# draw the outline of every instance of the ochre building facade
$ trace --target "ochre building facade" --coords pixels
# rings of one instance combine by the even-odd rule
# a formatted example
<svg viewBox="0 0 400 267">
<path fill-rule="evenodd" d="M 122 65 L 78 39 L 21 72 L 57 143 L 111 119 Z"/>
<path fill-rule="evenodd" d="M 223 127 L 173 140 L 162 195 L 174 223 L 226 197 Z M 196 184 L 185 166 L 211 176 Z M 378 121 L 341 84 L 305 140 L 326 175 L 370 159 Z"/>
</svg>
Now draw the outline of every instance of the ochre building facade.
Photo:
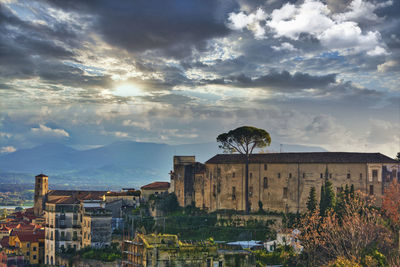
<svg viewBox="0 0 400 267">
<path fill-rule="evenodd" d="M 250 155 L 249 172 L 249 199 L 251 211 L 257 211 L 261 201 L 264 210 L 284 212 L 306 212 L 306 203 L 311 187 L 315 187 L 319 199 L 321 186 L 325 180 L 331 181 L 336 192 L 340 191 L 342 187 L 354 185 L 355 189 L 375 197 L 378 205 L 380 205 L 382 196 L 386 187 L 395 179 L 399 178 L 399 162 L 380 153 L 315 152 L 303 153 L 270 153 Z M 174 169 L 171 173 L 171 186 L 176 195 L 181 206 L 193 204 L 197 207 L 211 211 L 228 209 L 227 210 L 245 211 L 245 156 L 238 154 L 218 154 L 207 161 L 203 164 L 195 161 L 195 156 L 174 156 Z"/>
</svg>

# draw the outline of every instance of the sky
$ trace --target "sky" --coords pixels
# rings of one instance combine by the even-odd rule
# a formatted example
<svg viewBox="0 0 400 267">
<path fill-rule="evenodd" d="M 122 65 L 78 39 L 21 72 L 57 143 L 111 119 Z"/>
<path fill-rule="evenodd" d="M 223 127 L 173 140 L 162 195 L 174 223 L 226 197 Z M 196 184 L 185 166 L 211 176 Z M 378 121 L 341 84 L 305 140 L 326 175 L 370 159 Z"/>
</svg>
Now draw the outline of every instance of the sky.
<svg viewBox="0 0 400 267">
<path fill-rule="evenodd" d="M 400 149 L 400 1 L 390 0 L 301 0 L 297 1 L 267 0 L 112 0 L 89 0 L 85 1 L 63 0 L 0 0 L 0 155 L 50 142 L 57 142 L 79 149 L 87 149 L 125 140 L 174 144 L 214 142 L 217 135 L 243 125 L 249 125 L 268 130 L 274 143 L 319 146 L 330 151 L 380 152 L 393 158 Z"/>
</svg>

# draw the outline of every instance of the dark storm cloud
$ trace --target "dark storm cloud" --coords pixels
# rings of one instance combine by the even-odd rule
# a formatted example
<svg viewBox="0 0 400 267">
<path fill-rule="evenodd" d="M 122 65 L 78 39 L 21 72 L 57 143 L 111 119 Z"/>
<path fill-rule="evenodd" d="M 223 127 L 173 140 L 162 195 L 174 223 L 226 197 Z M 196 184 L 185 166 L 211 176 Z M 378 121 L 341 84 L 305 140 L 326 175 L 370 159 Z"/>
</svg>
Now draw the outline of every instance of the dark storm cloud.
<svg viewBox="0 0 400 267">
<path fill-rule="evenodd" d="M 51 84 L 61 84 L 65 86 L 86 87 L 98 87 L 105 88 L 111 85 L 112 82 L 110 77 L 106 75 L 98 76 L 91 76 L 84 73 L 84 71 L 79 68 L 62 64 L 51 62 L 42 61 L 37 67 L 37 74 L 42 80 Z"/>
<path fill-rule="evenodd" d="M 92 26 L 94 30 L 100 33 L 108 43 L 132 52 L 139 52 L 147 50 L 161 50 L 163 54 L 179 58 L 190 55 L 192 47 L 203 51 L 206 47 L 206 40 L 227 35 L 230 31 L 225 24 L 226 14 L 235 5 L 230 1 L 223 3 L 223 1 L 207 0 L 182 1 L 178 0 L 169 1 L 159 0 L 119 1 L 61 1 L 48 1 L 48 3 L 70 11 L 92 14 L 95 18 Z"/>
<path fill-rule="evenodd" d="M 256 78 L 252 78 L 245 75 L 232 76 L 227 79 L 220 79 L 205 81 L 212 84 L 224 84 L 244 88 L 250 88 L 254 87 L 261 88 L 273 88 L 278 89 L 281 91 L 293 91 L 311 88 L 317 88 L 324 87 L 336 81 L 336 74 L 331 74 L 320 76 L 315 76 L 305 73 L 298 72 L 291 74 L 287 71 L 278 72 L 272 71 L 268 74 Z"/>
<path fill-rule="evenodd" d="M 29 78 L 36 77 L 44 68 L 51 69 L 55 67 L 59 69 L 64 64 L 59 60 L 73 59 L 74 53 L 69 49 L 61 45 L 56 43 L 56 36 L 63 36 L 62 38 L 73 37 L 65 30 L 56 30 L 44 25 L 34 25 L 21 20 L 17 17 L 4 5 L 0 4 L 0 70 L 3 77 L 12 78 Z M 55 28 L 60 28 L 60 26 L 55 25 Z"/>
</svg>

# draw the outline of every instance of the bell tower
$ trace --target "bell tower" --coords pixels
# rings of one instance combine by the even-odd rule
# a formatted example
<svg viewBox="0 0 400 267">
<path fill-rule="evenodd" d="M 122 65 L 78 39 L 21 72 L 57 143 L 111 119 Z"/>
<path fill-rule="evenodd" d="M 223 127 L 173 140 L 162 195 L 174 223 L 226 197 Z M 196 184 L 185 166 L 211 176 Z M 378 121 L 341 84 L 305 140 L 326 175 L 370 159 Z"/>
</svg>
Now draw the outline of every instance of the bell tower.
<svg viewBox="0 0 400 267">
<path fill-rule="evenodd" d="M 43 174 L 38 174 L 40 175 L 35 176 L 35 183 L 34 204 L 34 213 L 37 217 L 42 215 L 46 197 L 46 195 L 48 192 L 48 176 L 47 176 Z"/>
</svg>

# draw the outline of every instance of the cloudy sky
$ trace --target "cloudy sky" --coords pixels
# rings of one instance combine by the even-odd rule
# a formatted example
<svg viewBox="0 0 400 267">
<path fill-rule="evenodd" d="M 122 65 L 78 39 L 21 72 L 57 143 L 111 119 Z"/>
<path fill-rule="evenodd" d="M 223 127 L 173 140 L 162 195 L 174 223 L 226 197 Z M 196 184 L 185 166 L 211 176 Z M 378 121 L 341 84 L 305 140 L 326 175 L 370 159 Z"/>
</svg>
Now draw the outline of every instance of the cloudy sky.
<svg viewBox="0 0 400 267">
<path fill-rule="evenodd" d="M 59 142 L 81 150 L 123 140 L 145 141 L 173 144 L 211 142 L 219 133 L 244 125 L 251 125 L 269 130 L 273 142 L 288 144 L 317 145 L 331 151 L 378 151 L 393 157 L 400 149 L 400 1 L 392 0 L 289 0 L 151 0 L 121 1 L 91 0 L 83 1 L 65 0 L 39 1 L 0 0 L 0 153 L 7 153 L 49 142 Z"/>
</svg>

